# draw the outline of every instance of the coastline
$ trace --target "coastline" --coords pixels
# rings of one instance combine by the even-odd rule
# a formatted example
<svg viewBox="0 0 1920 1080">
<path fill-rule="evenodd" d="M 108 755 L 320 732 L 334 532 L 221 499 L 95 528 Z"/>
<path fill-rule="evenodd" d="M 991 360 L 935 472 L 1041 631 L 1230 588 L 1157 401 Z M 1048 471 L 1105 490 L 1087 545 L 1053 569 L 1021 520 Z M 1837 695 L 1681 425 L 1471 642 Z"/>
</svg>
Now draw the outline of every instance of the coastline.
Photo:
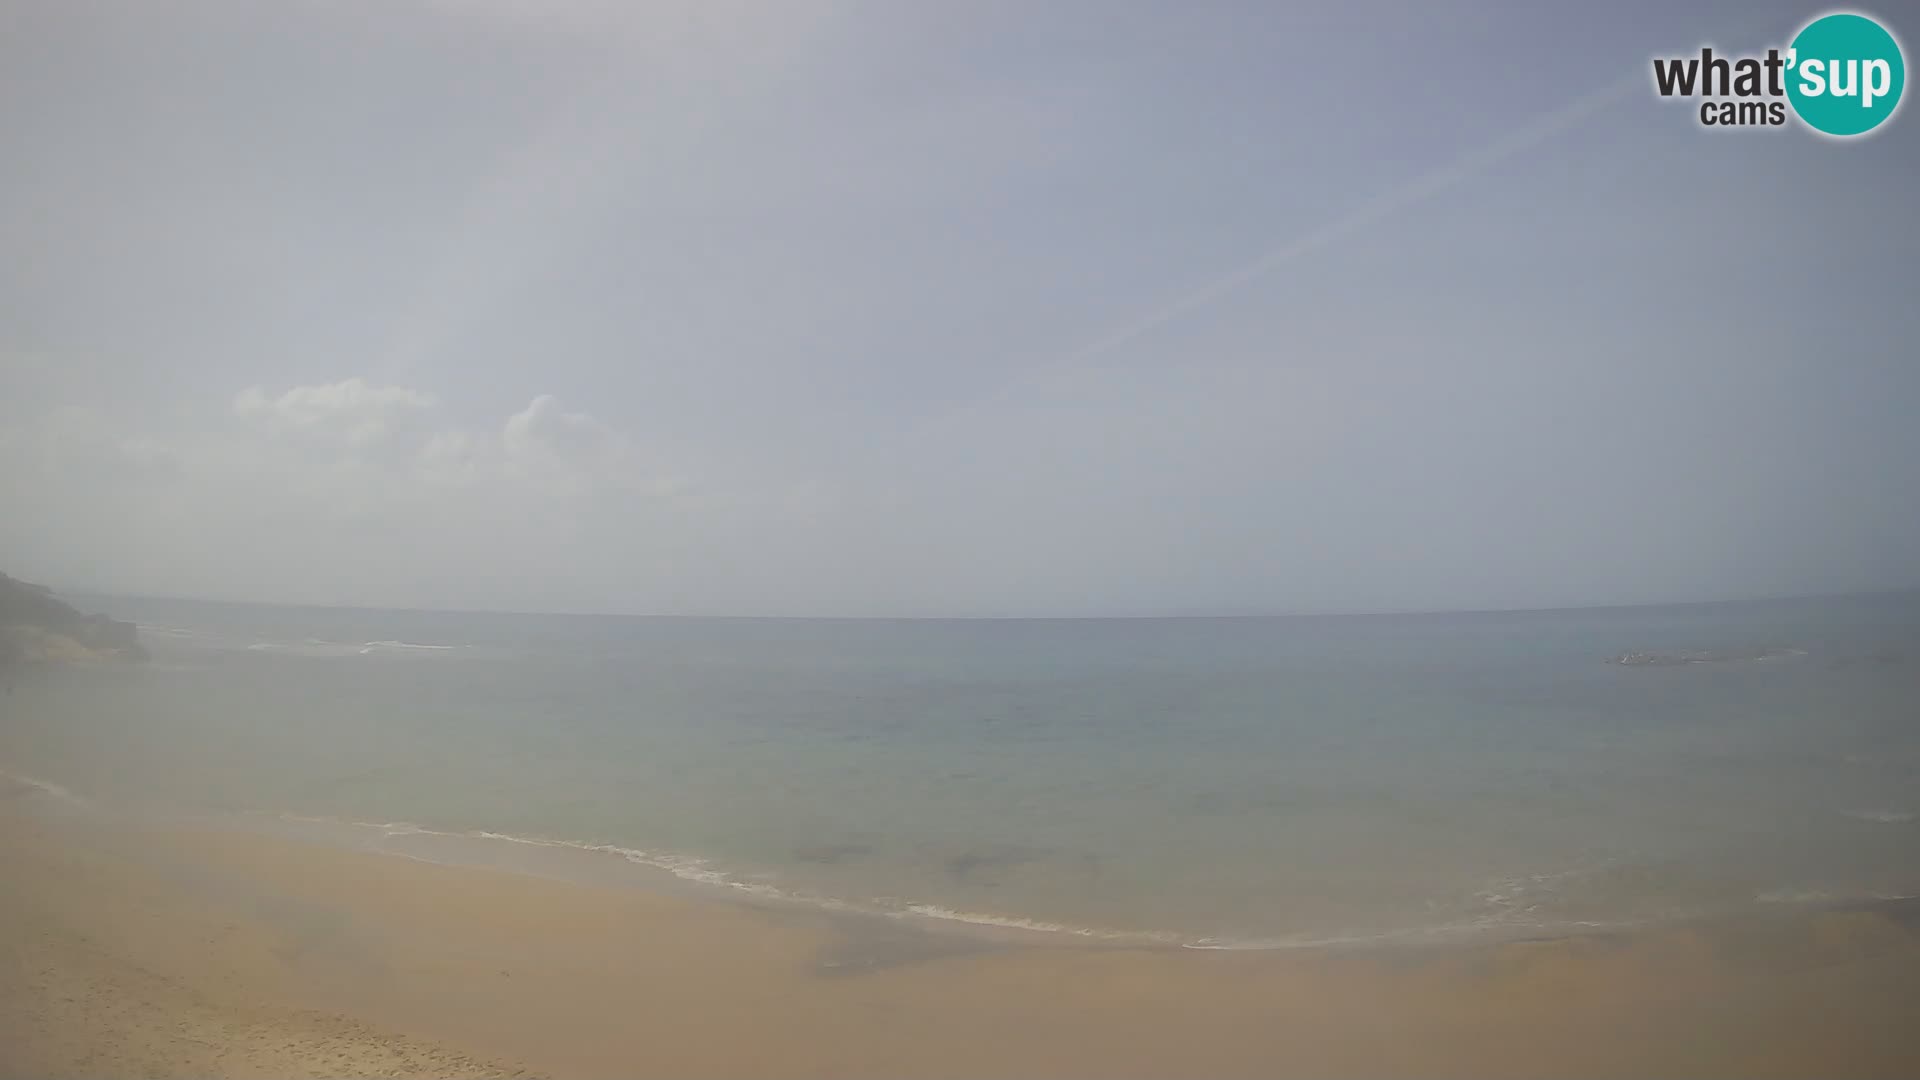
<svg viewBox="0 0 1920 1080">
<path fill-rule="evenodd" d="M 1846 896 L 1821 891 L 1775 892 L 1757 898 L 1760 907 L 1682 912 L 1637 919 L 1581 919 L 1556 923 L 1488 917 L 1370 931 L 1303 931 L 1281 936 L 1199 936 L 1172 930 L 1073 923 L 996 910 L 962 910 L 931 901 L 889 897 L 861 900 L 798 889 L 768 879 L 773 875 L 730 871 L 704 857 L 641 850 L 613 843 L 510 834 L 484 829 L 441 829 L 408 822 L 372 822 L 252 811 L 172 819 L 172 825 L 216 832 L 238 831 L 442 865 L 485 868 L 593 886 L 638 889 L 710 903 L 733 904 L 786 917 L 815 917 L 864 937 L 877 926 L 889 932 L 956 936 L 1003 945 L 1044 948 L 1164 949 L 1229 952 L 1441 949 L 1640 934 L 1692 926 L 1767 921 L 1769 911 L 1787 919 L 1819 912 L 1902 909 L 1920 904 L 1920 895 L 1893 893 Z M 65 799 L 76 798 L 57 784 L 15 776 Z"/>
<path fill-rule="evenodd" d="M 340 849 L 284 837 L 128 823 L 66 810 L 45 793 L 14 784 L 0 794 L 1 925 L 0 1076 L 171 1075 L 804 1076 L 1276 1076 L 1910 1075 L 1920 1068 L 1920 910 L 1910 903 L 1508 944 L 1235 952 L 1132 947 L 1038 948 L 866 918 L 839 917 Z"/>
</svg>

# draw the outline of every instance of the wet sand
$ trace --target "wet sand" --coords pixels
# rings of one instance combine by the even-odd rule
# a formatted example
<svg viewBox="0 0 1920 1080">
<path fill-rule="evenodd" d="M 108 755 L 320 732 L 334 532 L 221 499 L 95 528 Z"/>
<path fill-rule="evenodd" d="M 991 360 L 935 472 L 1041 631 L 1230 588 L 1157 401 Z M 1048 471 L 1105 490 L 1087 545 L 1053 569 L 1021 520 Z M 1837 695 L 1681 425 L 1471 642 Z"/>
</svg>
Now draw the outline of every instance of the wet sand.
<svg viewBox="0 0 1920 1080">
<path fill-rule="evenodd" d="M 0 1076 L 660 1076 L 664 1077 L 1899 1076 L 1920 1075 L 1920 917 L 1901 904 L 1618 935 L 1487 946 L 1270 952 L 1031 947 L 936 933 L 882 920 L 852 920 L 335 849 L 274 836 L 107 823 L 83 814 L 47 812 L 44 798 L 15 791 L 0 803 Z"/>
</svg>

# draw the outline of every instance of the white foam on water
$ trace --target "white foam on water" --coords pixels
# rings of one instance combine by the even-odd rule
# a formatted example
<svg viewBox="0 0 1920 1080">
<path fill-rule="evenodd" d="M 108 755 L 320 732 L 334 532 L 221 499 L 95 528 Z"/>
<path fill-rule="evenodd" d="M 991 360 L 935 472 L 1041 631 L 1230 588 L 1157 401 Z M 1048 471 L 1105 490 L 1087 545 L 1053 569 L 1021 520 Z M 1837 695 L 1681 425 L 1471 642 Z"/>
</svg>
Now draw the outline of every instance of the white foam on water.
<svg viewBox="0 0 1920 1080">
<path fill-rule="evenodd" d="M 1832 894 L 1822 890 L 1798 888 L 1787 888 L 1761 891 L 1754 896 L 1757 903 L 1773 905 L 1778 904 L 1797 906 L 1829 904 L 1838 899 Z"/>
<path fill-rule="evenodd" d="M 1920 819 L 1914 812 L 1895 809 L 1861 809 L 1842 811 L 1843 816 L 1860 821 L 1878 824 L 1910 824 Z"/>
<path fill-rule="evenodd" d="M 57 783 L 5 770 L 0 770 L 0 778 L 32 788 L 41 794 L 63 803 L 82 808 L 86 808 L 92 805 L 89 801 Z"/>
<path fill-rule="evenodd" d="M 766 873 L 734 874 L 699 856 L 645 850 L 621 845 L 520 835 L 487 830 L 438 830 L 406 822 L 366 822 L 286 814 L 277 815 L 282 820 L 380 831 L 381 838 L 415 835 L 494 841 L 534 847 L 567 849 L 616 856 L 630 863 L 665 872 L 680 880 L 766 900 L 799 905 L 821 910 L 908 919 L 922 919 L 985 928 L 1108 941 L 1174 945 L 1184 940 L 1179 935 L 1166 932 L 1121 930 L 1076 926 L 995 913 L 961 911 L 935 904 L 884 898 L 859 901 L 782 888 L 768 883 Z M 430 863 L 436 860 L 385 849 Z"/>
<path fill-rule="evenodd" d="M 648 850 L 604 842 L 589 842 L 480 830 L 458 831 L 433 829 L 406 822 L 364 822 L 279 815 L 287 819 L 379 830 L 383 837 L 421 835 L 491 841 L 535 847 L 565 849 L 615 856 L 631 864 L 665 872 L 680 880 L 758 899 L 828 911 L 943 924 L 1105 944 L 1187 948 L 1214 951 L 1245 951 L 1452 942 L 1513 933 L 1585 932 L 1626 927 L 1637 923 L 1582 920 L 1536 921 L 1532 916 L 1537 904 L 1509 903 L 1516 895 L 1547 888 L 1587 871 L 1577 870 L 1503 878 L 1480 897 L 1494 909 L 1478 916 L 1442 924 L 1381 931 L 1334 931 L 1271 937 L 1197 937 L 1172 931 L 1077 925 L 999 912 L 971 911 L 909 898 L 881 897 L 855 900 L 775 886 L 765 872 L 736 874 L 698 856 Z"/>
<path fill-rule="evenodd" d="M 370 655 L 380 653 L 399 653 L 436 654 L 469 648 L 465 645 L 420 643 L 394 639 L 353 642 L 334 641 L 311 636 L 297 641 L 257 641 L 244 646 L 245 650 L 259 652 L 283 652 L 297 656 L 324 657 L 345 654 Z"/>
<path fill-rule="evenodd" d="M 777 887 L 764 872 L 735 874 L 702 857 L 613 844 L 479 830 L 441 830 L 409 822 L 368 822 L 278 813 L 278 819 L 377 831 L 380 839 L 421 836 L 476 840 L 607 855 L 692 883 L 758 899 L 835 912 L 929 922 L 1105 944 L 1169 947 L 1211 951 L 1248 951 L 1402 945 L 1434 945 L 1519 936 L 1585 933 L 1624 930 L 1665 920 L 1652 917 L 1618 920 L 1556 918 L 1539 913 L 1547 897 L 1565 882 L 1595 872 L 1595 867 L 1502 877 L 1476 895 L 1485 908 L 1478 915 L 1429 925 L 1382 930 L 1342 930 L 1259 937 L 1193 936 L 1176 932 L 1076 925 L 997 912 L 970 911 L 913 899 L 886 896 L 855 900 Z M 1815 905 L 1836 902 L 1840 896 L 1819 890 L 1782 889 L 1756 893 L 1753 900 L 1763 904 Z M 441 866 L 458 863 L 382 847 L 381 851 Z"/>
<path fill-rule="evenodd" d="M 1497 936 L 1569 934 L 1624 929 L 1646 924 L 1640 920 L 1605 921 L 1595 920 L 1564 920 L 1530 923 L 1494 915 L 1429 926 L 1380 931 L 1305 933 L 1276 937 L 1236 939 L 1230 938 L 1205 938 L 1181 944 L 1183 948 L 1216 951 L 1261 951 L 1365 946 L 1434 945 L 1484 940 Z"/>
<path fill-rule="evenodd" d="M 900 910 L 887 913 L 895 917 L 916 917 L 982 927 L 1112 941 L 1152 942 L 1166 944 L 1180 943 L 1181 938 L 1175 934 L 1149 931 L 1126 931 L 1074 925 L 989 913 L 963 911 L 934 904 L 908 903 Z"/>
</svg>

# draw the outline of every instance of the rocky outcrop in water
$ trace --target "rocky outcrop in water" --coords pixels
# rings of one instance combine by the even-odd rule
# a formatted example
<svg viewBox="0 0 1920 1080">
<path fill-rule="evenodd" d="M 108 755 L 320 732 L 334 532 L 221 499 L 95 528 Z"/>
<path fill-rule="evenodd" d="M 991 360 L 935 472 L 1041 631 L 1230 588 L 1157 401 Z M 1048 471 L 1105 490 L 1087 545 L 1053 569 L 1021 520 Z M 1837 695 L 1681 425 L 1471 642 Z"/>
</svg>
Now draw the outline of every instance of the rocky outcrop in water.
<svg viewBox="0 0 1920 1080">
<path fill-rule="evenodd" d="M 54 596 L 48 587 L 24 582 L 0 572 L 0 666 L 34 661 L 57 662 L 138 661 L 148 659 L 133 623 L 117 621 L 101 614 L 84 614 Z"/>
</svg>

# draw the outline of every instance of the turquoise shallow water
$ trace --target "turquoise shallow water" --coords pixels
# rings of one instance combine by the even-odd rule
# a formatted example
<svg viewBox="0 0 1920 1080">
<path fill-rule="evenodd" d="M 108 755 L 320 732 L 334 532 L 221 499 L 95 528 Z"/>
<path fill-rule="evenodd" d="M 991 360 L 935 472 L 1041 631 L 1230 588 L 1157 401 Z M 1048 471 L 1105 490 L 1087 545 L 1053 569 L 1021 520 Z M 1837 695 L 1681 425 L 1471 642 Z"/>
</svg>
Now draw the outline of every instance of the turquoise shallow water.
<svg viewBox="0 0 1920 1080">
<path fill-rule="evenodd" d="M 155 662 L 139 669 L 26 673 L 0 701 L 0 768 L 129 809 L 248 815 L 421 853 L 476 860 L 541 839 L 715 888 L 834 906 L 1193 944 L 1253 946 L 1339 941 L 1420 941 L 1628 924 L 1759 906 L 1920 894 L 1920 595 L 1528 613 L 1244 619 L 965 621 L 708 620 L 419 613 L 80 598 L 81 605 L 140 621 Z M 1665 650 L 1771 655 L 1658 667 L 1609 663 L 1619 654 Z"/>
</svg>

